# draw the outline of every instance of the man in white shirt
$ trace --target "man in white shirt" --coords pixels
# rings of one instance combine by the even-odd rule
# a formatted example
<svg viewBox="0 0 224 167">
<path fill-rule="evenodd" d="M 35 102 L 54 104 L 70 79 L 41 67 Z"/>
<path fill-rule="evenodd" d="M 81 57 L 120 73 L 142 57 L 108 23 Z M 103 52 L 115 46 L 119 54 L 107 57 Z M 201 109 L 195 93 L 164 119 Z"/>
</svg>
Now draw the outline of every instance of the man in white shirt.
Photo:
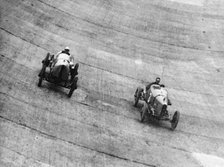
<svg viewBox="0 0 224 167">
<path fill-rule="evenodd" d="M 70 51 L 69 47 L 65 47 L 65 49 L 61 51 L 56 54 L 55 60 L 59 59 L 63 59 L 68 61 L 70 65 L 70 66 L 74 65 L 74 57 L 70 55 L 69 51 Z"/>
</svg>

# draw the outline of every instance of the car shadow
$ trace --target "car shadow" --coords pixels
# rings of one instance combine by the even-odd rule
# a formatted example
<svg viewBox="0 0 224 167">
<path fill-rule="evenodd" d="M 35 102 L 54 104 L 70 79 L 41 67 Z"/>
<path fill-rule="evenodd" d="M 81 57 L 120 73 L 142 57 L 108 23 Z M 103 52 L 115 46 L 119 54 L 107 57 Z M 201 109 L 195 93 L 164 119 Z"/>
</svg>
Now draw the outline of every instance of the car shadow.
<svg viewBox="0 0 224 167">
<path fill-rule="evenodd" d="M 47 89 L 48 92 L 52 92 L 56 93 L 60 96 L 67 96 L 68 98 L 68 94 L 69 90 L 70 89 L 64 88 L 53 83 L 48 83 L 50 82 L 43 81 L 43 83 L 41 87 L 42 88 Z"/>
</svg>

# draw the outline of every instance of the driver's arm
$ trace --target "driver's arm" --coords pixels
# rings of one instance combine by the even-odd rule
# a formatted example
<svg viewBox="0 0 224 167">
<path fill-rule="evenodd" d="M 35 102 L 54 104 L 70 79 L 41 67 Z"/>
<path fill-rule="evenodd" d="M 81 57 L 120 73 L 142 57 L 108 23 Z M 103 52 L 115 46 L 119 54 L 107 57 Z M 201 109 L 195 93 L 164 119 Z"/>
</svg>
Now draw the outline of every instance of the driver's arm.
<svg viewBox="0 0 224 167">
<path fill-rule="evenodd" d="M 70 65 L 74 65 L 74 57 L 70 55 L 69 59 L 70 63 Z"/>
<path fill-rule="evenodd" d="M 70 61 L 73 62 L 74 62 L 74 57 L 70 55 Z"/>
</svg>

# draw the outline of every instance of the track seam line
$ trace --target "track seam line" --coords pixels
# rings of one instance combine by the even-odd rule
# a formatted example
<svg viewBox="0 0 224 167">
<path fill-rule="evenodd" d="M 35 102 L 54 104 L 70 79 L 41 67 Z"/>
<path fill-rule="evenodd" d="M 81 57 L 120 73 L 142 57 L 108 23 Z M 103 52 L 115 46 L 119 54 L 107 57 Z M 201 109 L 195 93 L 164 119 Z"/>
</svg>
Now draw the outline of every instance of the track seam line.
<svg viewBox="0 0 224 167">
<path fill-rule="evenodd" d="M 89 104 L 84 102 L 80 102 L 76 100 L 74 100 L 74 102 L 82 105 L 90 107 L 90 108 L 102 110 L 107 112 L 112 113 L 116 115 L 126 117 L 124 118 L 132 119 L 132 117 L 131 117 L 124 115 L 116 113 L 114 113 L 110 111 L 104 110 L 106 109 L 97 108 L 96 106 L 92 105 Z M 19 79 L 11 76 L 7 76 L 10 78 L 18 80 Z M 29 83 L 22 81 L 24 80 L 19 80 L 21 83 L 22 85 L 22 83 L 27 84 Z M 79 86 L 79 87 L 84 89 L 85 91 L 85 87 L 83 87 Z M 0 93 L 8 95 L 6 93 L 0 92 Z M 1 70 L 0 73 L 1 73 L 4 75 L 5 75 Z M 121 100 L 125 100 L 127 99 L 123 99 Z M 97 93 L 99 93 L 98 91 Z M 10 94 L 9 96 L 11 96 Z"/>
<path fill-rule="evenodd" d="M 80 102 L 76 100 L 73 101 L 76 103 L 81 104 L 89 107 L 95 109 L 100 109 L 102 108 L 97 108 L 96 106 L 92 105 L 89 104 L 84 102 Z M 108 111 L 104 109 L 102 109 L 104 111 L 115 114 L 116 115 L 122 116 L 129 119 L 132 119 L 132 117 L 129 117 L 125 115 L 118 114 L 115 112 L 116 113 Z M 186 117 L 190 117 L 199 118 L 201 117 L 198 117 L 190 115 L 186 115 Z M 22 81 L 24 80 L 19 80 L 21 83 L 27 84 L 29 83 Z M 15 78 L 11 76 L 8 77 L 11 78 L 18 80 L 18 78 Z M 80 86 L 79 87 L 85 90 L 87 88 Z M 203 117 L 204 120 L 212 121 L 214 120 L 204 119 Z M 123 100 L 127 101 L 127 99 L 124 99 L 120 98 Z M 27 68 L 29 68 L 29 67 L 22 65 L 23 66 Z M 6 74 L 2 73 L 2 71 L 0 71 L 0 73 L 1 73 L 5 75 Z M 10 59 L 10 60 L 15 62 L 14 60 Z M 220 97 L 224 97 L 224 96 L 220 96 Z M 8 59 L 10 58 L 5 57 Z M 2 93 L 1 91 L 0 93 Z M 99 93 L 98 91 L 97 93 Z"/>
<path fill-rule="evenodd" d="M 12 61 L 13 61 L 22 66 L 24 66 L 24 67 L 34 71 L 36 71 L 31 68 L 16 62 L 16 61 L 4 56 L 5 55 L 0 55 L 3 57 Z M 90 107 L 95 108 L 97 107 L 90 105 L 86 103 L 75 101 L 76 102 L 80 104 L 87 105 Z M 191 91 L 187 91 L 180 89 L 176 89 L 174 90 L 179 90 L 187 92 L 191 92 L 197 94 L 201 95 L 200 94 L 200 93 L 193 92 Z M 86 89 L 86 88 L 81 86 L 78 86 L 84 89 L 85 91 Z M 224 96 L 216 96 L 214 97 L 219 97 L 223 98 Z M 124 115 L 123 116 L 127 118 L 131 118 L 132 117 L 128 117 Z M 18 80 L 24 83 L 27 83 L 21 80 Z M 211 94 L 205 94 L 205 93 L 202 95 L 209 95 Z M 128 99 L 121 98 L 121 99 L 126 100 Z M 15 79 L 16 79 L 18 78 L 13 78 Z M 214 96 L 214 95 L 210 95 L 212 96 Z M 14 77 L 10 77 L 12 78 Z M 98 91 L 97 93 L 99 93 Z"/>
<path fill-rule="evenodd" d="M 126 32 L 116 29 L 96 23 L 87 19 L 83 19 L 74 15 L 71 14 L 58 8 L 47 3 L 42 1 L 43 0 L 37 0 L 40 2 L 46 5 L 59 11 L 61 11 L 61 12 L 76 18 L 80 20 L 82 20 L 86 22 L 97 26 L 100 27 L 111 30 L 122 33 L 127 35 L 134 36 L 134 37 L 150 41 L 156 43 L 164 44 L 168 46 L 173 46 L 181 48 L 185 48 L 187 49 L 203 51 L 212 52 L 222 52 L 220 53 L 224 52 L 224 51 L 209 50 L 196 48 L 194 47 L 181 46 L 176 44 L 167 43 L 165 42 L 152 40 L 148 38 L 139 36 L 131 33 Z"/>
<path fill-rule="evenodd" d="M 86 124 L 90 126 L 93 126 L 94 128 L 94 124 L 92 124 L 80 121 L 76 119 L 68 117 L 64 117 L 63 114 L 58 114 L 60 113 L 53 112 L 49 109 L 47 108 L 43 108 L 40 106 L 34 105 L 33 103 L 29 103 L 24 100 L 19 99 L 13 96 L 3 92 L 0 92 L 0 94 L 2 94 L 11 98 L 14 99 L 18 100 L 20 102 L 24 103 L 28 105 L 30 105 L 35 108 L 38 108 L 44 111 L 48 111 L 50 113 L 54 115 L 60 116 L 67 119 L 71 120 L 76 121 L 82 124 Z M 133 120 L 138 120 L 127 116 L 115 113 L 109 111 L 104 109 L 101 110 L 104 112 L 106 112 L 111 113 L 120 117 L 125 117 L 126 119 Z M 89 104 L 76 101 L 73 101 L 76 103 L 81 105 L 86 106 L 93 109 L 99 110 L 100 109 L 94 106 L 89 105 Z"/>
<path fill-rule="evenodd" d="M 3 118 L 0 114 L 0 118 L 4 120 L 12 123 L 18 126 L 18 125 L 31 130 L 35 132 L 37 132 L 42 135 L 53 139 L 55 140 L 62 141 L 65 143 L 66 143 L 76 146 L 90 150 L 101 154 L 104 154 L 111 157 L 119 159 L 126 161 L 135 162 L 133 163 L 141 164 L 145 166 L 154 167 L 155 167 L 157 166 L 149 164 L 142 162 L 140 162 L 136 160 L 131 160 L 127 158 L 118 156 L 110 153 L 108 153 L 104 151 L 95 150 L 95 149 L 75 143 L 71 141 L 68 141 L 64 139 L 58 137 L 50 134 L 48 134 L 37 129 L 27 126 L 26 124 L 14 122 L 14 121 L 4 117 Z"/>
<path fill-rule="evenodd" d="M 132 77 L 118 73 L 114 72 L 113 71 L 104 69 L 99 67 L 84 63 L 85 62 L 77 61 L 81 64 L 91 67 L 95 69 L 97 69 L 113 74 L 124 77 L 125 78 L 131 79 L 135 81 L 142 83 L 141 84 L 147 83 L 149 82 L 144 80 L 133 78 L 135 77 Z M 198 92 L 194 92 L 189 90 L 177 88 L 172 88 L 172 89 L 191 93 L 199 95 L 213 96 L 215 95 L 211 94 Z M 17 63 L 18 64 L 20 64 L 21 66 L 28 67 L 26 68 L 33 70 L 34 72 L 34 69 L 22 64 L 21 64 L 10 58 L 1 54 L 0 54 L 1 56 Z M 36 46 L 41 47 L 39 48 L 46 50 L 38 45 L 33 44 Z M 216 97 L 224 97 L 224 96 L 214 96 Z M 24 38 L 18 37 L 19 38 L 23 40 L 23 39 Z M 18 36 L 11 34 L 16 37 Z M 168 76 L 164 75 L 167 77 L 170 77 Z M 29 42 L 25 40 L 24 40 L 24 41 Z M 0 29 L 2 29 L 1 26 Z M 155 75 L 154 73 L 153 75 Z"/>
<path fill-rule="evenodd" d="M 46 110 L 50 113 L 54 115 L 61 116 L 63 118 L 71 120 L 76 121 L 82 124 L 87 124 L 87 125 L 92 127 L 96 127 L 94 124 L 83 122 L 72 118 L 66 117 L 65 117 L 61 114 L 60 114 L 53 112 L 47 108 L 42 108 L 38 106 L 31 104 L 23 100 L 21 100 L 10 95 L 9 94 L 0 92 L 0 94 L 4 94 L 4 95 L 17 100 L 23 103 L 25 103 L 34 107 L 35 108 L 40 108 L 42 110 Z M 199 135 L 197 134 L 184 131 L 180 130 L 176 130 L 176 132 L 180 132 L 187 135 L 190 135 L 198 137 L 202 137 L 207 139 L 224 140 L 224 139 L 220 138 L 212 137 L 203 135 Z M 122 117 L 122 116 L 130 120 L 136 121 L 137 119 L 130 118 L 123 115 L 119 115 L 119 114 L 108 111 L 104 109 L 102 109 L 102 111 L 111 113 Z M 180 150 L 187 152 L 190 152 L 182 148 L 176 147 L 175 147 L 171 145 L 172 146 L 168 146 L 166 147 Z M 93 106 L 91 106 L 87 104 L 80 103 L 76 101 L 75 102 L 82 105 L 87 106 L 91 108 L 97 109 L 99 109 Z M 150 140 L 150 142 L 151 142 L 159 146 L 160 146 L 160 143 Z M 97 125 L 97 127 L 99 127 L 100 128 L 104 128 L 102 127 L 101 127 Z M 204 119 L 205 121 L 207 120 L 205 119 Z M 128 131 L 123 131 L 126 132 Z M 133 133 L 128 133 L 131 134 Z M 159 136 L 161 136 L 160 134 Z"/>
<path fill-rule="evenodd" d="M 5 149 L 13 152 L 21 156 L 22 156 L 28 160 L 29 160 L 29 159 L 34 161 L 35 162 L 42 164 L 46 164 L 46 163 L 34 158 L 30 156 L 30 157 L 19 152 L 10 148 L 3 145 L 2 146 L 0 142 L 0 147 L 1 147 Z M 50 167 L 52 166 L 49 164 L 47 164 L 51 166 L 48 167 Z"/>
</svg>

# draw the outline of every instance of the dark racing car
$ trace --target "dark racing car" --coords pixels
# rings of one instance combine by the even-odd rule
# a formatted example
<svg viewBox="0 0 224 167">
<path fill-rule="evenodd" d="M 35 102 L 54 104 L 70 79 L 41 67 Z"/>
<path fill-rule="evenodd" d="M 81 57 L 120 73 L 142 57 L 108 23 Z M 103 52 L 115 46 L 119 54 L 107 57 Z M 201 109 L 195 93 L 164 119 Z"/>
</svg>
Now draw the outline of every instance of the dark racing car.
<svg viewBox="0 0 224 167">
<path fill-rule="evenodd" d="M 39 80 L 38 84 L 39 88 L 42 84 L 42 81 L 45 80 L 51 83 L 55 84 L 59 86 L 64 87 L 69 89 L 68 96 L 69 97 L 71 97 L 73 93 L 74 90 L 77 89 L 77 83 L 78 79 L 77 74 L 78 76 L 78 69 L 79 65 L 77 62 L 74 66 L 73 60 L 68 54 L 62 52 L 57 55 L 58 56 L 51 55 L 49 52 L 45 58 L 42 62 L 42 68 L 39 74 Z"/>
</svg>

